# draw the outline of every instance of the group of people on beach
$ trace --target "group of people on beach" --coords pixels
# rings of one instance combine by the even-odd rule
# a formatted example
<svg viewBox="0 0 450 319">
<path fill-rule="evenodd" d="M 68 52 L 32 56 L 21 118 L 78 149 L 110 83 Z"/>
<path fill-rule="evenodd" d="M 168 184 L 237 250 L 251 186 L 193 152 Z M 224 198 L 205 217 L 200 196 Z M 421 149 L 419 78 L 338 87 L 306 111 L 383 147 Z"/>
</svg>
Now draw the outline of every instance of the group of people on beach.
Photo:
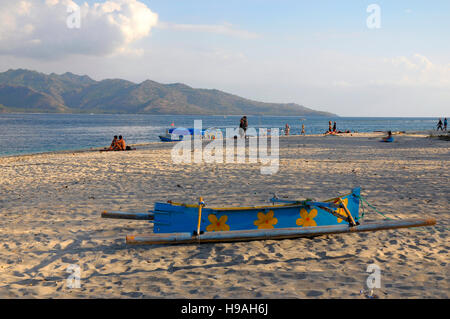
<svg viewBox="0 0 450 319">
<path fill-rule="evenodd" d="M 290 134 L 290 127 L 288 123 L 286 123 L 285 126 L 284 130 L 285 136 L 289 136 Z M 306 125 L 302 124 L 301 135 L 305 135 L 305 126 Z"/>
<path fill-rule="evenodd" d="M 444 118 L 444 122 L 442 122 L 441 118 L 440 118 L 437 125 L 437 132 L 439 129 L 443 131 L 447 131 L 447 118 Z"/>
<path fill-rule="evenodd" d="M 329 121 L 329 125 L 328 129 L 325 133 L 325 135 L 330 134 L 335 135 L 333 134 L 342 133 L 351 133 L 351 131 L 349 130 L 343 131 L 337 130 L 337 124 L 336 122 L 332 123 L 332 121 Z M 245 136 L 248 125 L 248 121 L 246 116 L 243 116 L 240 120 L 240 124 L 239 126 L 241 134 L 241 136 Z M 286 122 L 284 129 L 284 135 L 289 137 L 290 133 L 290 125 Z M 305 135 L 306 133 L 304 124 L 302 124 L 301 133 L 301 135 Z"/>
<path fill-rule="evenodd" d="M 248 126 L 248 120 L 246 116 L 243 116 L 240 120 L 239 128 L 241 137 L 246 137 L 246 133 Z M 290 127 L 288 123 L 285 124 L 284 132 L 286 136 L 289 136 L 290 132 Z M 302 128 L 301 133 L 303 136 L 305 133 L 305 126 L 306 125 L 302 124 Z"/>
<path fill-rule="evenodd" d="M 127 150 L 126 144 L 125 141 L 121 135 L 118 137 L 119 136 L 114 136 L 114 137 L 109 148 L 106 150 L 111 151 L 123 151 Z"/>
<path fill-rule="evenodd" d="M 335 120 L 332 125 L 332 121 L 329 121 L 328 126 L 328 131 L 325 132 L 325 135 L 329 134 L 333 135 L 339 133 L 351 133 L 351 131 L 349 130 L 343 131 L 337 130 L 337 124 Z"/>
</svg>

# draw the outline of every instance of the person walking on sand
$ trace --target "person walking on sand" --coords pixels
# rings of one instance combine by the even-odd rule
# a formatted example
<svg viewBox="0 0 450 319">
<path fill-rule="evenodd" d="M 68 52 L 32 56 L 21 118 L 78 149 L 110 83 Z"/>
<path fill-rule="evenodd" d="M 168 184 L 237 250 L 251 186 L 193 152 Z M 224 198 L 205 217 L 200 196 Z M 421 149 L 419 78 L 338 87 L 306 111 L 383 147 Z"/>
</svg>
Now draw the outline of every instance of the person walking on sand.
<svg viewBox="0 0 450 319">
<path fill-rule="evenodd" d="M 246 116 L 243 116 L 240 121 L 240 126 L 241 136 L 246 136 L 246 131 L 248 127 L 248 121 Z"/>
<path fill-rule="evenodd" d="M 437 130 L 438 132 L 440 128 L 443 132 L 443 124 L 441 119 L 439 119 L 437 126 Z"/>
<path fill-rule="evenodd" d="M 246 133 L 248 126 L 248 120 L 246 116 L 244 116 L 244 135 L 246 135 Z"/>
<path fill-rule="evenodd" d="M 444 118 L 444 130 L 447 131 L 447 118 Z"/>
<path fill-rule="evenodd" d="M 239 127 L 239 132 L 241 137 L 243 136 L 244 126 L 244 119 L 245 118 L 241 117 Z"/>
<path fill-rule="evenodd" d="M 288 123 L 286 123 L 285 128 L 285 135 L 288 136 L 289 136 L 290 131 L 290 127 Z"/>
</svg>

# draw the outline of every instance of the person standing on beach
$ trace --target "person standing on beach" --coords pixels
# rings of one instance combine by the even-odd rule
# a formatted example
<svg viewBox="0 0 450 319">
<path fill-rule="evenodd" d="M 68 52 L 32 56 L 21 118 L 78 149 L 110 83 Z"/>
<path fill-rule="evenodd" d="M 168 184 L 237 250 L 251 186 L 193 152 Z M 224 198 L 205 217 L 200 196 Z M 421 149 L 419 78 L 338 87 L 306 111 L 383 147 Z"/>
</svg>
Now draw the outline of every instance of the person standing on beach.
<svg viewBox="0 0 450 319">
<path fill-rule="evenodd" d="M 437 126 L 437 132 L 440 128 L 443 132 L 443 126 L 442 128 L 443 124 L 441 119 L 439 119 Z"/>
<path fill-rule="evenodd" d="M 329 127 L 328 132 L 332 132 L 332 123 L 333 122 L 329 121 Z"/>
<path fill-rule="evenodd" d="M 243 136 L 244 126 L 244 119 L 245 118 L 241 117 L 239 127 L 239 132 L 241 137 Z"/>
<path fill-rule="evenodd" d="M 447 131 L 447 118 L 444 118 L 444 130 Z"/>
<path fill-rule="evenodd" d="M 246 136 L 246 132 L 248 125 L 248 121 L 246 116 L 243 116 L 240 121 L 240 128 L 243 132 L 243 136 Z"/>
<path fill-rule="evenodd" d="M 305 135 L 305 127 L 303 123 L 302 125 L 302 129 L 301 134 L 304 135 Z"/>
<path fill-rule="evenodd" d="M 288 136 L 289 136 L 290 131 L 290 127 L 288 123 L 286 123 L 285 128 L 285 135 Z"/>
<path fill-rule="evenodd" d="M 337 128 L 337 126 L 336 122 L 334 122 L 333 127 L 333 132 L 336 132 Z"/>
</svg>

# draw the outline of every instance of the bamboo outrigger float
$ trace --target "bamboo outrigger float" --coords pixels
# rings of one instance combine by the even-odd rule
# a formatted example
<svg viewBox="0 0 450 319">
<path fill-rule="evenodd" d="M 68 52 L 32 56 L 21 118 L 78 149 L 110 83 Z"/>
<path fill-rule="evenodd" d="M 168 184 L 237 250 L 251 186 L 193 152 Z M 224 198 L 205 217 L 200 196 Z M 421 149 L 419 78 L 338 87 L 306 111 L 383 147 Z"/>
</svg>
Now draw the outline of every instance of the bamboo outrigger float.
<svg viewBox="0 0 450 319">
<path fill-rule="evenodd" d="M 431 226 L 437 222 L 433 219 L 418 219 L 396 220 L 360 223 L 359 209 L 360 205 L 360 188 L 354 188 L 350 194 L 320 202 L 310 200 L 294 201 L 282 200 L 276 197 L 271 199 L 273 205 L 248 207 L 208 208 L 201 197 L 197 205 L 189 205 L 171 202 L 165 203 L 156 203 L 153 211 L 139 213 L 117 212 L 102 212 L 102 218 L 110 218 L 147 220 L 154 224 L 153 233 L 145 236 L 131 235 L 126 237 L 127 244 L 170 244 L 224 242 L 309 237 L 322 235 L 361 232 L 425 226 Z"/>
</svg>

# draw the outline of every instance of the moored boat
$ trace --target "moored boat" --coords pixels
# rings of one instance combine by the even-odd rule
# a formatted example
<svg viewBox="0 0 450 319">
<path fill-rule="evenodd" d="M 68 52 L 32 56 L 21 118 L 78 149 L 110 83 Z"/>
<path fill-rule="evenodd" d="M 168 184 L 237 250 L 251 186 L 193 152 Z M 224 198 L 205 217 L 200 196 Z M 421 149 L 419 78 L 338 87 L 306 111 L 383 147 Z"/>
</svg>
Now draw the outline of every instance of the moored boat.
<svg viewBox="0 0 450 319">
<path fill-rule="evenodd" d="M 171 202 L 163 203 L 156 203 L 154 209 L 146 213 L 135 213 L 136 218 L 133 218 L 133 213 L 117 212 L 104 212 L 101 217 L 110 218 L 139 219 L 150 220 L 154 225 L 152 234 L 145 236 L 132 235 L 127 237 L 127 244 L 162 244 L 219 242 L 294 238 L 315 236 L 327 234 L 345 233 L 435 225 L 435 219 L 415 219 L 377 222 L 360 224 L 360 188 L 355 188 L 348 194 L 320 202 L 311 200 L 282 200 L 275 197 L 271 199 L 273 205 L 244 207 L 207 207 L 202 199 L 195 205 Z"/>
<path fill-rule="evenodd" d="M 160 140 L 163 142 L 173 142 L 182 141 L 185 136 L 198 136 L 202 139 L 208 139 L 210 140 L 223 137 L 222 131 L 219 129 L 207 129 L 185 128 L 170 128 L 166 130 L 165 135 L 159 135 Z"/>
<path fill-rule="evenodd" d="M 181 141 L 183 140 L 184 136 L 188 135 L 201 134 L 201 132 L 195 132 L 194 129 L 174 128 L 168 128 L 170 129 L 166 129 L 166 131 L 164 135 L 159 135 L 160 140 L 163 142 L 174 142 Z"/>
</svg>

